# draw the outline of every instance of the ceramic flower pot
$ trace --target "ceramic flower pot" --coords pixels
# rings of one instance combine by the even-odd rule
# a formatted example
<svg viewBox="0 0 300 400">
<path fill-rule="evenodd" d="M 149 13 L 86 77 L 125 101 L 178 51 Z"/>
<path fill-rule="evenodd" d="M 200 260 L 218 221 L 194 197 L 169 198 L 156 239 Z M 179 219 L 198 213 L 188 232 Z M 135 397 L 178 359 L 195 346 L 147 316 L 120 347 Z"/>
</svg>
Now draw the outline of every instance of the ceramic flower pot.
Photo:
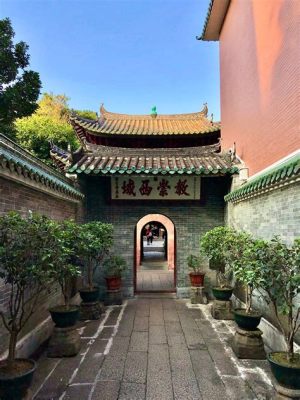
<svg viewBox="0 0 300 400">
<path fill-rule="evenodd" d="M 233 288 L 229 288 L 213 287 L 212 290 L 214 296 L 216 300 L 225 301 L 229 301 L 233 292 Z"/>
<path fill-rule="evenodd" d="M 272 372 L 275 378 L 280 385 L 289 389 L 300 390 L 300 354 L 294 354 L 294 360 L 290 363 L 287 358 L 288 353 L 284 352 L 272 352 L 268 354 L 268 360 L 270 364 Z"/>
<path fill-rule="evenodd" d="M 23 399 L 26 395 L 27 391 L 31 384 L 36 367 L 35 361 L 28 359 L 17 359 L 14 361 L 14 365 L 11 371 L 7 370 L 7 360 L 0 361 L 0 400 L 19 400 Z"/>
<path fill-rule="evenodd" d="M 257 329 L 258 325 L 259 325 L 262 315 L 259 313 L 255 311 L 251 311 L 250 313 L 246 313 L 246 310 L 242 309 L 237 309 L 232 313 L 234 313 L 234 317 L 235 321 L 239 327 L 240 328 L 246 330 L 253 330 Z"/>
<path fill-rule="evenodd" d="M 64 306 L 57 306 L 50 309 L 49 310 L 52 319 L 56 326 L 60 328 L 64 328 L 69 327 L 75 325 L 79 318 L 79 307 L 74 305 L 71 305 L 68 309 Z"/>
<path fill-rule="evenodd" d="M 99 287 L 94 286 L 92 291 L 88 288 L 83 288 L 79 290 L 80 296 L 83 302 L 86 303 L 90 303 L 97 302 L 99 299 Z"/>
</svg>

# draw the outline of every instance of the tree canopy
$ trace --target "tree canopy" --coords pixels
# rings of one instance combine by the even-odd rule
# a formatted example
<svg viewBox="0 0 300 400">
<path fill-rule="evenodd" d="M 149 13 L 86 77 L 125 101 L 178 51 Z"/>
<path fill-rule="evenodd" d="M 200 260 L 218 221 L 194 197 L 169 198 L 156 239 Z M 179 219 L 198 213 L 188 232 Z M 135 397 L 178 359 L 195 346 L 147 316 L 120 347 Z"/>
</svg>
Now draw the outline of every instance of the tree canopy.
<svg viewBox="0 0 300 400">
<path fill-rule="evenodd" d="M 49 93 L 44 93 L 41 99 L 38 103 L 38 108 L 35 113 L 28 117 L 17 119 L 15 123 L 16 133 L 16 137 L 19 144 L 30 151 L 35 155 L 46 162 L 50 162 L 50 140 L 60 147 L 66 150 L 69 143 L 74 150 L 80 146 L 71 126 L 68 121 L 69 116 L 72 111 L 85 118 L 96 119 L 97 115 L 95 112 L 86 110 L 85 111 L 71 110 L 68 104 L 68 97 L 60 94 L 56 95 Z"/>
<path fill-rule="evenodd" d="M 12 42 L 15 34 L 9 18 L 0 20 L 0 131 L 10 137 L 14 136 L 14 124 L 15 119 L 31 115 L 37 108 L 37 102 L 41 87 L 41 81 L 38 73 L 27 69 L 30 58 L 28 51 L 29 47 L 25 42 L 21 41 L 15 44 Z"/>
</svg>

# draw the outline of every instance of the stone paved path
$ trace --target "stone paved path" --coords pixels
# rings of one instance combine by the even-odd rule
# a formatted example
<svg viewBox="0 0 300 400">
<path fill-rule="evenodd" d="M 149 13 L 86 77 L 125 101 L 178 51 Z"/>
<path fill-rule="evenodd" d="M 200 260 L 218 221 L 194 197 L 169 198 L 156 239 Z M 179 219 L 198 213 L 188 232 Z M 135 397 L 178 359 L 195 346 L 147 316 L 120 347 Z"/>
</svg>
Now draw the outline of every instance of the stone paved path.
<svg viewBox="0 0 300 400">
<path fill-rule="evenodd" d="M 165 297 L 146 296 L 129 300 L 121 307 L 110 307 L 100 321 L 86 322 L 80 329 L 82 337 L 82 350 L 76 357 L 61 359 L 49 359 L 44 356 L 40 358 L 38 368 L 33 385 L 34 399 L 109 400 L 221 400 L 265 400 L 275 398 L 270 379 L 270 372 L 266 361 L 240 361 L 236 359 L 228 343 L 232 337 L 234 322 L 214 321 L 210 316 L 208 306 L 199 306 L 199 308 L 188 308 L 186 301 Z"/>
</svg>

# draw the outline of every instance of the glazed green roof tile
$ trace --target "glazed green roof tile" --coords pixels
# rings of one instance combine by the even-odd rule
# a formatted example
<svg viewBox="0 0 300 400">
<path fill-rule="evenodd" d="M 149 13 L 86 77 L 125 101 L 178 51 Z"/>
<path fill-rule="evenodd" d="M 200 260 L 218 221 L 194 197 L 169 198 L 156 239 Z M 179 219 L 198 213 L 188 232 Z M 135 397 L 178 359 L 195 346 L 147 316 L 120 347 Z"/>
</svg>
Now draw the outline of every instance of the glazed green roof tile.
<svg viewBox="0 0 300 400">
<path fill-rule="evenodd" d="M 300 153 L 294 154 L 294 156 L 282 163 L 269 170 L 258 176 L 250 180 L 241 187 L 235 190 L 228 194 L 224 197 L 227 202 L 233 201 L 237 201 L 256 193 L 263 189 L 266 189 L 282 182 L 283 183 L 287 181 L 293 180 L 293 178 L 300 179 Z"/>
<path fill-rule="evenodd" d="M 138 174 L 142 173 L 147 174 L 171 174 L 201 174 L 205 175 L 228 174 L 233 174 L 238 172 L 238 167 L 232 165 L 232 162 L 227 157 L 220 153 L 213 153 L 194 156 L 169 156 L 166 154 L 149 156 L 129 155 L 121 157 L 116 155 L 102 155 L 92 153 L 86 154 L 76 163 L 68 169 L 68 173 L 101 174 L 107 174 L 111 175 L 120 174 Z"/>
<path fill-rule="evenodd" d="M 0 160 L 9 163 L 10 167 L 20 168 L 23 172 L 23 176 L 28 175 L 37 178 L 43 182 L 47 182 L 54 187 L 79 199 L 84 197 L 80 190 L 73 186 L 73 182 L 68 179 L 58 172 L 37 158 L 33 156 L 28 152 L 0 133 Z"/>
</svg>

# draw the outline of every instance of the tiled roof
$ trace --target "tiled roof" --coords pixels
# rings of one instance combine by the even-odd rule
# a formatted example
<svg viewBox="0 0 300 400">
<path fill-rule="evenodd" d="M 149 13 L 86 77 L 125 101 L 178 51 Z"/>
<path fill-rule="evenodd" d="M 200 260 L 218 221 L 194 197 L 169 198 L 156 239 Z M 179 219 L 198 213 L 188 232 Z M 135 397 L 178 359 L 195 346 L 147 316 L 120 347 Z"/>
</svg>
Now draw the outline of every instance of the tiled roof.
<svg viewBox="0 0 300 400">
<path fill-rule="evenodd" d="M 77 199 L 81 199 L 85 196 L 78 189 L 73 186 L 73 182 L 60 173 L 47 165 L 37 158 L 33 156 L 27 151 L 0 133 L 0 169 L 8 169 L 25 179 L 32 180 L 52 190 L 62 192 L 71 197 Z"/>
<path fill-rule="evenodd" d="M 80 160 L 67 170 L 71 173 L 100 174 L 161 174 L 194 174 L 198 175 L 202 174 L 206 175 L 217 174 L 232 174 L 238 172 L 238 167 L 229 159 L 228 155 L 213 152 L 210 146 L 206 146 L 211 149 L 206 151 L 205 148 L 198 149 L 198 155 L 195 148 L 179 149 L 164 149 L 165 151 L 154 149 L 124 149 L 118 152 L 114 149 L 107 150 L 107 154 L 101 154 L 101 152 L 84 154 Z"/>
<path fill-rule="evenodd" d="M 259 194 L 265 191 L 269 191 L 286 185 L 300 180 L 300 152 L 299 152 L 284 163 L 280 164 L 266 172 L 252 179 L 239 188 L 233 191 L 225 196 L 225 201 L 230 202 L 237 202 Z"/>
<path fill-rule="evenodd" d="M 52 143 L 51 142 L 50 155 L 50 156 L 52 160 L 58 167 L 63 172 L 66 168 L 72 164 L 72 154 L 69 152 L 60 148 Z"/>
<path fill-rule="evenodd" d="M 206 40 L 210 41 L 211 40 L 215 41 L 219 40 L 220 33 L 230 4 L 230 0 L 210 0 L 207 13 L 202 32 L 201 36 L 195 37 L 199 40 Z"/>
<path fill-rule="evenodd" d="M 79 137 L 82 141 L 87 140 L 87 136 L 90 134 L 98 136 L 101 135 L 180 135 L 203 134 L 220 131 L 220 123 L 215 123 L 207 119 L 207 108 L 206 104 L 201 112 L 186 114 L 162 115 L 157 114 L 156 116 L 150 115 L 131 115 L 114 113 L 106 111 L 102 105 L 101 110 L 101 118 L 97 121 L 84 119 L 76 115 L 71 115 L 70 120 L 76 131 Z"/>
</svg>

